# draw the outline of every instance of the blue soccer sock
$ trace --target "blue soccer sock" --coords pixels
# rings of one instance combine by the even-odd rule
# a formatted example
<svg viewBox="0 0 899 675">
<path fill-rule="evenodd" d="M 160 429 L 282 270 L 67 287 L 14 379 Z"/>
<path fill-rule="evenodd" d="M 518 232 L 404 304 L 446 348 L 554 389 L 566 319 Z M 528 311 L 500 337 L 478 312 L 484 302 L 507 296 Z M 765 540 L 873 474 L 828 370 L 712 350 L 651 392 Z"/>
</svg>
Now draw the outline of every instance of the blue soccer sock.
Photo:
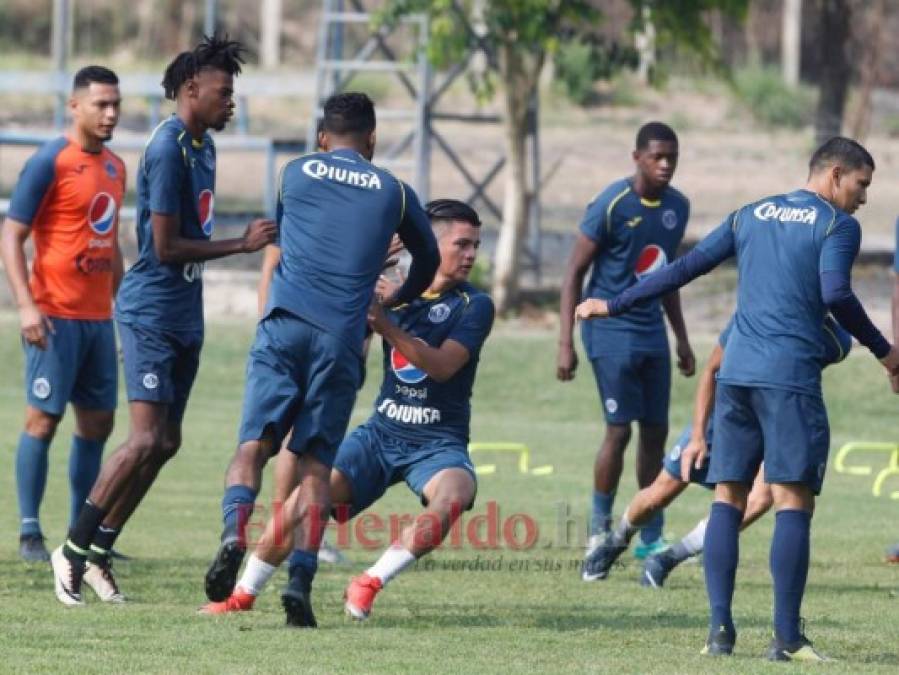
<svg viewBox="0 0 899 675">
<path fill-rule="evenodd" d="M 811 514 L 801 510 L 786 509 L 777 512 L 769 559 L 774 588 L 774 625 L 776 637 L 792 644 L 800 639 L 800 608 L 807 580 L 810 552 L 810 530 Z"/>
<path fill-rule="evenodd" d="M 724 625 L 726 631 L 733 633 L 734 629 L 731 609 L 735 583 L 735 578 L 739 555 L 739 529 L 742 519 L 742 512 L 734 506 L 721 502 L 713 502 L 704 539 L 704 560 L 705 578 L 710 607 L 710 630 L 717 631 Z"/>
<path fill-rule="evenodd" d="M 607 531 L 611 528 L 612 520 L 612 512 L 615 496 L 615 492 L 609 493 L 605 493 L 594 490 L 592 501 L 592 513 L 590 527 L 590 535 L 597 535 Z"/>
<path fill-rule="evenodd" d="M 222 536 L 222 540 L 232 539 L 236 537 L 245 537 L 245 533 L 241 532 L 253 512 L 257 491 L 248 486 L 238 484 L 227 487 L 224 494 L 221 505 L 223 517 L 224 530 Z"/>
<path fill-rule="evenodd" d="M 23 432 L 20 436 L 16 454 L 16 464 L 15 462 L 17 490 L 20 518 L 20 535 L 41 535 L 39 519 L 39 511 L 46 485 L 48 470 L 48 453 L 51 441 L 37 438 Z"/>
<path fill-rule="evenodd" d="M 640 538 L 643 544 L 648 545 L 653 543 L 660 539 L 663 535 L 664 519 L 664 511 L 660 510 L 652 516 L 650 520 L 640 529 Z"/>
<path fill-rule="evenodd" d="M 306 591 L 310 589 L 312 581 L 317 571 L 318 563 L 318 559 L 317 552 L 312 552 L 297 548 L 293 550 L 288 560 L 288 572 L 290 579 L 297 575 L 301 575 Z"/>
<path fill-rule="evenodd" d="M 99 473 L 105 441 L 92 440 L 73 435 L 69 459 L 70 505 L 70 515 L 69 528 L 73 528 L 79 512 L 87 499 Z"/>
</svg>

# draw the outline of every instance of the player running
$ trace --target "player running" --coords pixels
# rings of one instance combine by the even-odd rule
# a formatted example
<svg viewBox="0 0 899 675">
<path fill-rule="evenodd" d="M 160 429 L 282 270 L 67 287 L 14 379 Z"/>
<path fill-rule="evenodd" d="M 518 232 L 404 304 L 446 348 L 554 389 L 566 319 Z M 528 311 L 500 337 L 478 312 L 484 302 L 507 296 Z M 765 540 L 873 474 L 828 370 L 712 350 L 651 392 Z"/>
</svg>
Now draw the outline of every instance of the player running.
<svg viewBox="0 0 899 675">
<path fill-rule="evenodd" d="M 475 211 L 462 202 L 447 199 L 431 202 L 426 208 L 439 243 L 441 262 L 432 284 L 421 297 L 387 312 L 375 302 L 369 317 L 372 328 L 384 338 L 384 379 L 371 417 L 344 439 L 337 452 L 330 478 L 333 516 L 344 523 L 376 502 L 390 486 L 404 480 L 426 507 L 422 515 L 403 530 L 399 537 L 366 572 L 352 579 L 345 593 L 346 611 L 359 621 L 369 617 L 376 594 L 395 576 L 438 546 L 461 512 L 473 505 L 477 482 L 467 450 L 470 424 L 470 399 L 481 348 L 490 331 L 494 316 L 492 300 L 467 282 L 480 242 L 480 222 Z M 248 562 L 240 581 L 227 601 L 208 604 L 203 611 L 212 614 L 251 609 L 257 596 L 290 550 L 286 542 L 278 542 L 273 520 Z M 381 283 L 378 291 L 390 295 L 389 285 Z"/>
<path fill-rule="evenodd" d="M 659 509 L 666 508 L 692 483 L 714 490 L 714 485 L 706 481 L 713 436 L 713 413 L 716 381 L 732 325 L 732 320 L 721 335 L 700 378 L 696 392 L 693 421 L 683 431 L 671 451 L 665 456 L 664 469 L 652 484 L 635 495 L 618 524 L 600 546 L 589 555 L 583 566 L 582 577 L 588 581 L 606 578 L 613 564 L 627 548 L 633 536 Z M 662 586 L 669 573 L 680 563 L 702 551 L 707 519 L 703 520 L 682 539 L 666 550 L 645 558 L 641 576 L 641 585 L 658 588 Z M 820 338 L 824 348 L 823 367 L 842 361 L 851 349 L 851 337 L 828 316 L 822 329 Z M 747 528 L 769 510 L 773 502 L 771 491 L 760 468 L 753 482 L 741 524 L 741 531 Z"/>
<path fill-rule="evenodd" d="M 800 608 L 808 574 L 810 521 L 823 480 L 829 443 L 829 429 L 821 389 L 821 348 L 819 334 L 826 310 L 881 361 L 891 376 L 899 372 L 899 353 L 873 325 L 851 288 L 851 268 L 860 246 L 861 226 L 851 215 L 864 202 L 875 166 L 873 158 L 859 143 L 839 136 L 824 143 L 812 156 L 806 188 L 769 197 L 737 209 L 690 253 L 611 300 L 589 299 L 576 308 L 581 319 L 618 315 L 646 299 L 666 293 L 707 272 L 726 259 L 735 255 L 739 273 L 737 313 L 719 374 L 715 400 L 715 451 L 712 455 L 707 479 L 717 485 L 705 537 L 704 564 L 711 613 L 709 634 L 703 654 L 732 654 L 736 636 L 731 610 L 738 555 L 739 531 L 752 478 L 764 459 L 765 482 L 771 484 L 776 516 L 770 559 L 774 590 L 774 636 L 766 654 L 772 660 L 826 660 L 804 635 L 800 623 Z"/>
<path fill-rule="evenodd" d="M 637 483 L 641 488 L 650 485 L 661 469 L 668 426 L 671 373 L 668 339 L 662 316 L 663 307 L 676 338 L 677 366 L 686 377 L 694 374 L 695 362 L 682 315 L 679 293 L 675 290 L 660 301 L 653 301 L 608 322 L 585 322 L 582 327 L 582 340 L 596 378 L 606 423 L 605 435 L 594 462 L 594 486 L 588 552 L 597 546 L 611 527 L 613 503 L 623 466 L 623 456 L 631 436 L 631 422 L 638 421 Z M 672 128 L 660 122 L 650 122 L 639 129 L 633 156 L 637 171 L 632 177 L 613 182 L 591 203 L 582 222 L 562 281 L 557 376 L 562 382 L 573 379 L 578 362 L 573 342 L 574 308 L 580 298 L 585 273 L 592 266 L 586 297 L 613 297 L 639 279 L 674 259 L 689 217 L 689 201 L 670 184 L 678 161 L 678 139 Z M 643 544 L 636 553 L 641 557 L 663 548 L 663 513 L 659 511 L 640 533 Z"/>
<path fill-rule="evenodd" d="M 224 601 L 233 590 L 246 545 L 243 529 L 259 490 L 263 466 L 290 432 L 285 452 L 280 453 L 276 473 L 275 495 L 288 496 L 280 520 L 292 543 L 298 525 L 297 547 L 291 556 L 290 581 L 282 596 L 289 625 L 315 626 L 309 598 L 317 566 L 317 551 L 330 508 L 329 478 L 334 457 L 347 426 L 362 375 L 362 348 L 366 330 L 366 314 L 394 232 L 398 234 L 413 257 L 407 281 L 385 302 L 389 305 L 409 303 L 429 286 L 439 262 L 438 249 L 426 215 L 411 188 L 371 162 L 375 146 L 375 110 L 365 93 L 343 93 L 326 100 L 319 144 L 323 150 L 291 161 L 282 171 L 278 210 L 281 256 L 272 281 L 265 313 L 249 355 L 239 444 L 226 475 L 221 544 L 204 580 L 207 597 L 213 601 Z"/>
<path fill-rule="evenodd" d="M 104 602 L 124 602 L 113 576 L 108 554 L 116 537 L 163 467 L 181 445 L 181 426 L 186 404 L 198 367 L 203 337 L 202 277 L 203 261 L 259 250 L 275 237 L 274 222 L 253 220 L 242 237 L 212 242 L 214 224 L 215 148 L 208 129 L 223 130 L 233 111 L 233 79 L 241 70 L 243 47 L 238 43 L 217 36 L 207 37 L 193 50 L 180 53 L 167 68 L 162 82 L 167 97 L 176 101 L 176 113 L 156 127 L 141 157 L 138 176 L 138 260 L 125 276 L 116 301 L 116 316 L 122 347 L 131 425 L 126 442 L 107 460 L 64 545 L 53 551 L 52 560 L 57 598 L 66 605 L 83 605 L 81 590 L 82 578 Z"/>
<path fill-rule="evenodd" d="M 69 104 L 73 120 L 66 134 L 42 146 L 26 163 L 11 200 L 2 235 L 2 257 L 10 288 L 19 310 L 25 360 L 26 407 L 25 426 L 16 450 L 16 479 L 20 516 L 20 556 L 27 562 L 49 561 L 38 514 L 47 480 L 49 447 L 67 404 L 71 401 L 76 419 L 69 459 L 70 527 L 73 523 L 99 471 L 104 445 L 112 430 L 117 399 L 117 365 L 111 301 L 122 278 L 122 258 L 118 241 L 118 215 L 126 188 L 125 164 L 105 146 L 119 119 L 121 97 L 115 72 L 94 64 L 76 72 Z M 25 242 L 33 234 L 35 253 L 30 281 L 26 261 Z"/>
</svg>

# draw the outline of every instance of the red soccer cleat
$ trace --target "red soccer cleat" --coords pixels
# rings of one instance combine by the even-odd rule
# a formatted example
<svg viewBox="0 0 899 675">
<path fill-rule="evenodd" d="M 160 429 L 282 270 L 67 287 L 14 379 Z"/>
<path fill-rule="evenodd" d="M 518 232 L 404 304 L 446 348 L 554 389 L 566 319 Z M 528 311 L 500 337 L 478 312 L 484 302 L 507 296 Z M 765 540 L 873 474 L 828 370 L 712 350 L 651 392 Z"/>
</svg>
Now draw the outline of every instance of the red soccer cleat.
<svg viewBox="0 0 899 675">
<path fill-rule="evenodd" d="M 212 615 L 224 614 L 251 610 L 255 601 L 256 597 L 237 586 L 232 594 L 225 600 L 220 602 L 211 602 L 203 606 L 199 611 L 201 614 Z"/>
<path fill-rule="evenodd" d="M 344 593 L 345 603 L 345 611 L 354 619 L 362 621 L 369 617 L 375 597 L 384 586 L 378 577 L 371 577 L 366 572 L 351 580 Z"/>
</svg>

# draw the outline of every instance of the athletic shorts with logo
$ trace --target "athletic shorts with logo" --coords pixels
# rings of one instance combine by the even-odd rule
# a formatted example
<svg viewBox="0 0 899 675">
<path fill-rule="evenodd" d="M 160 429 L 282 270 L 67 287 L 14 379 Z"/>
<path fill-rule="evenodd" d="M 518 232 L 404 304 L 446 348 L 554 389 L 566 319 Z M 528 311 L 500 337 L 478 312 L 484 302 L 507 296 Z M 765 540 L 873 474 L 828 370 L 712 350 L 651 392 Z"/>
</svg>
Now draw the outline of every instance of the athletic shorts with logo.
<svg viewBox="0 0 899 675">
<path fill-rule="evenodd" d="M 203 338 L 203 331 L 184 331 L 162 330 L 135 323 L 126 323 L 118 320 L 118 327 L 122 348 L 128 401 L 146 401 L 168 405 L 168 421 L 180 423 L 183 418 L 190 392 L 198 370 Z"/>
<path fill-rule="evenodd" d="M 671 383 L 671 359 L 668 353 L 633 353 L 610 354 L 591 359 L 591 363 L 603 406 L 606 422 L 613 424 L 626 424 L 636 420 L 652 425 L 667 425 Z"/>
<path fill-rule="evenodd" d="M 362 375 L 362 364 L 359 355 L 339 338 L 282 309 L 273 309 L 258 325 L 255 340 L 248 357 L 242 419 L 239 435 L 240 443 L 271 436 L 277 449 L 284 439 L 292 431 L 287 448 L 297 454 L 310 453 L 322 463 L 331 466 L 348 424 Z"/>
<path fill-rule="evenodd" d="M 114 410 L 117 402 L 117 371 L 115 335 L 111 319 L 98 321 L 50 317 L 54 330 L 47 333 L 47 348 L 43 349 L 24 341 L 26 398 L 29 405 L 51 415 L 62 416 L 68 402 L 85 409 L 100 410 Z"/>
<path fill-rule="evenodd" d="M 370 420 L 354 430 L 341 444 L 334 462 L 334 468 L 346 477 L 351 487 L 352 499 L 348 516 L 352 517 L 363 511 L 380 498 L 388 488 L 403 480 L 420 499 L 423 505 L 428 505 L 422 491 L 436 474 L 445 469 L 459 468 L 468 472 L 476 483 L 474 468 L 469 456 L 466 441 L 449 436 L 443 439 L 417 442 L 402 439 L 379 428 L 377 424 Z M 466 510 L 472 508 L 473 502 L 459 507 Z"/>
<path fill-rule="evenodd" d="M 673 477 L 678 480 L 682 480 L 681 473 L 681 459 L 682 453 L 689 443 L 692 433 L 692 425 L 688 425 L 682 432 L 675 443 L 665 456 L 663 462 L 664 469 Z M 711 448 L 709 444 L 709 453 L 699 468 L 691 467 L 689 478 L 689 482 L 699 485 L 708 489 L 714 489 L 714 484 L 708 481 L 707 476 L 710 460 Z"/>
<path fill-rule="evenodd" d="M 826 468 L 829 445 L 829 426 L 823 399 L 819 396 L 781 389 L 741 386 L 718 382 L 714 422 L 715 434 L 715 450 L 712 454 L 707 480 L 714 483 L 731 482 L 752 483 L 763 460 L 766 483 L 797 483 L 806 485 L 816 494 L 820 493 Z"/>
</svg>

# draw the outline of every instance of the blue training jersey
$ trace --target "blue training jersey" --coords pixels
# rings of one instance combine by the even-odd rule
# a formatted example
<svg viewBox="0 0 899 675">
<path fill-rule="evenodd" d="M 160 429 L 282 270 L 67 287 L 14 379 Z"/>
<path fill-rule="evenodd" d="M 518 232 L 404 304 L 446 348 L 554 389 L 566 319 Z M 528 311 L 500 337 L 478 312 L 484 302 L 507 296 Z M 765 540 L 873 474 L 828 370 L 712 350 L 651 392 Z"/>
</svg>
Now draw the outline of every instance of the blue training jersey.
<svg viewBox="0 0 899 675">
<path fill-rule="evenodd" d="M 384 340 L 384 378 L 371 420 L 377 426 L 406 440 L 423 442 L 449 437 L 468 443 L 470 426 L 470 400 L 481 348 L 491 329 L 494 317 L 494 306 L 489 296 L 468 284 L 463 284 L 436 297 L 423 296 L 388 313 L 390 320 L 408 333 L 434 347 L 438 347 L 446 340 L 453 340 L 463 345 L 469 352 L 469 361 L 446 382 L 437 382 L 411 363 L 396 349 Z"/>
<path fill-rule="evenodd" d="M 366 327 L 366 313 L 372 298 L 375 283 L 382 270 L 391 237 L 396 231 L 414 256 L 422 243 L 436 251 L 436 244 L 429 220 L 413 190 L 387 171 L 375 166 L 352 149 L 339 149 L 328 153 L 315 153 L 290 161 L 282 171 L 277 216 L 281 257 L 273 276 L 266 313 L 280 308 L 336 336 L 360 355 Z"/>
<path fill-rule="evenodd" d="M 824 348 L 820 335 L 826 312 L 821 290 L 820 273 L 851 268 L 860 238 L 860 226 L 856 220 L 811 191 L 801 189 L 787 194 L 772 196 L 745 206 L 730 215 L 723 224 L 696 247 L 712 259 L 719 260 L 732 254 L 736 256 L 739 275 L 737 309 L 719 377 L 721 382 L 745 386 L 769 387 L 819 395 Z M 825 246 L 825 240 L 833 237 L 845 238 L 856 243 L 855 249 Z"/>
<path fill-rule="evenodd" d="M 841 362 L 845 359 L 852 347 L 852 336 L 836 322 L 829 314 L 825 319 L 820 331 L 820 340 L 823 352 L 821 368 Z M 727 355 L 728 340 L 734 325 L 733 316 L 719 337 L 718 342 Z M 705 437 L 707 446 L 711 449 L 714 430 L 713 420 L 715 416 L 711 415 L 708 420 Z M 681 434 L 688 434 L 692 432 L 692 423 L 689 423 Z"/>
<path fill-rule="evenodd" d="M 588 207 L 579 230 L 599 246 L 584 297 L 612 298 L 646 275 L 663 267 L 675 257 L 689 217 L 689 202 L 683 194 L 669 185 L 657 201 L 645 200 L 635 193 L 628 178 L 611 183 Z M 652 300 L 624 315 L 601 321 L 585 321 L 582 325 L 582 338 L 588 355 L 591 359 L 602 355 L 638 352 L 649 353 L 668 353 L 668 343 L 659 300 Z"/>
<path fill-rule="evenodd" d="M 203 331 L 202 275 L 203 262 L 161 263 L 156 254 L 150 214 L 155 213 L 178 217 L 180 236 L 188 239 L 209 240 L 214 230 L 214 199 L 216 152 L 211 136 L 206 132 L 200 142 L 192 138 L 181 119 L 173 115 L 156 127 L 147 143 L 140 161 L 137 177 L 137 221 L 138 259 L 125 275 L 116 298 L 116 318 L 122 322 L 148 325 L 166 330 Z"/>
</svg>

